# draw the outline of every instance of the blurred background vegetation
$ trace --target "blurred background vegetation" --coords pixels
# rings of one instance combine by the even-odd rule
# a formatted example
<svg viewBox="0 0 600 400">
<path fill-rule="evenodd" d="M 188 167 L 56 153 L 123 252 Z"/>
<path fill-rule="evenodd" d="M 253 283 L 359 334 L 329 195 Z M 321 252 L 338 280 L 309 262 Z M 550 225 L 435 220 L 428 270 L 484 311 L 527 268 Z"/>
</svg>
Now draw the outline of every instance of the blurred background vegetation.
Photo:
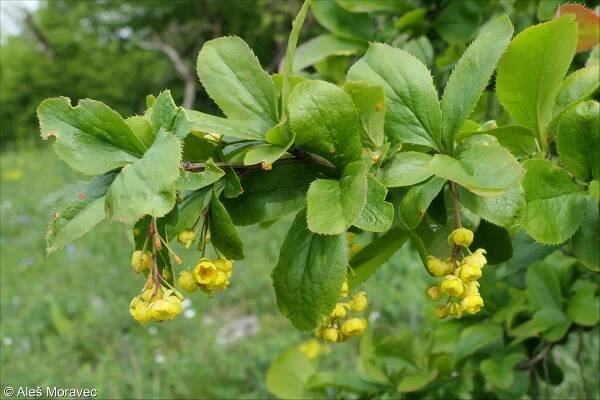
<svg viewBox="0 0 600 400">
<path fill-rule="evenodd" d="M 128 302 L 141 286 L 141 278 L 130 271 L 129 260 L 132 243 L 127 227 L 103 223 L 99 230 L 46 259 L 44 234 L 48 215 L 67 184 L 78 179 L 39 138 L 35 111 L 41 100 L 55 96 L 68 96 L 74 101 L 87 97 L 103 101 L 126 117 L 144 110 L 146 95 L 170 88 L 177 103 L 205 111 L 218 112 L 199 84 L 195 70 L 196 55 L 204 42 L 218 36 L 236 34 L 246 40 L 268 72 L 275 72 L 281 60 L 292 21 L 301 4 L 300 0 L 270 0 L 74 1 L 66 0 L 15 2 L 2 0 L 3 25 L 0 52 L 1 237 L 0 242 L 1 271 L 0 380 L 3 385 L 99 388 L 100 398 L 270 398 L 265 386 L 265 374 L 272 359 L 287 347 L 310 337 L 299 333 L 277 311 L 270 276 L 289 220 L 279 221 L 267 231 L 253 227 L 241 229 L 248 257 L 237 264 L 230 289 L 209 299 L 199 293 L 189 298 L 184 316 L 169 323 L 140 326 L 128 314 Z M 431 68 L 437 83 L 441 85 L 480 25 L 496 12 L 508 12 L 517 29 L 550 17 L 559 0 L 430 1 L 426 0 L 391 0 L 395 5 L 391 11 L 373 15 L 376 38 L 410 50 Z M 423 293 L 428 281 L 412 250 L 406 246 L 364 286 L 372 301 L 370 320 L 419 332 L 424 319 L 432 318 Z M 565 346 L 558 360 L 568 376 L 550 389 L 551 397 L 562 398 L 582 391 L 577 361 Z M 354 368 L 355 343 L 335 347 L 322 361 L 326 367 Z M 347 60 L 332 54 L 309 70 L 335 82 Z M 589 354 L 588 391 L 592 396 L 600 392 L 593 376 L 597 366 L 598 337 L 596 331 L 585 338 Z M 302 41 L 328 31 L 310 16 L 302 34 Z M 481 118 L 502 118 L 492 97 L 478 108 Z"/>
</svg>

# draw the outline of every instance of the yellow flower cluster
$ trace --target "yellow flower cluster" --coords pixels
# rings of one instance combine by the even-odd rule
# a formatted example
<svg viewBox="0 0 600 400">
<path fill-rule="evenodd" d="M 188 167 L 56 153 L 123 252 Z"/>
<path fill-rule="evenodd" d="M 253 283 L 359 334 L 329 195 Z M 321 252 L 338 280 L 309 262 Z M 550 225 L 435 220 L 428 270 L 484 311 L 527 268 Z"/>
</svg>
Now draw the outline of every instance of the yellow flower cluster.
<svg viewBox="0 0 600 400">
<path fill-rule="evenodd" d="M 183 311 L 183 303 L 182 305 L 183 296 L 178 292 L 161 286 L 156 290 L 152 287 L 146 287 L 140 295 L 133 298 L 130 304 L 129 309 L 131 316 L 140 323 L 146 323 L 152 321 L 163 321 L 173 319 Z"/>
<path fill-rule="evenodd" d="M 344 341 L 351 337 L 361 335 L 367 328 L 368 324 L 366 318 L 353 317 L 345 319 L 350 312 L 358 313 L 363 311 L 368 307 L 368 302 L 366 292 L 360 291 L 354 295 L 346 302 L 338 302 L 324 323 L 316 330 L 316 336 L 326 341 L 336 343 Z M 345 280 L 340 291 L 340 296 L 344 298 L 348 297 L 348 282 Z"/>
<path fill-rule="evenodd" d="M 205 291 L 210 292 L 214 290 L 225 290 L 229 284 L 233 269 L 233 264 L 231 260 L 220 258 L 212 260 L 207 258 L 201 258 L 193 271 L 182 271 L 179 275 L 178 280 L 178 284 L 184 291 L 193 292 L 200 288 Z"/>
<path fill-rule="evenodd" d="M 478 249 L 472 253 L 467 249 L 473 240 L 473 232 L 464 228 L 458 228 L 451 233 L 448 239 L 449 243 L 456 246 L 462 246 L 468 254 L 460 262 L 449 260 L 441 260 L 430 255 L 427 261 L 427 269 L 434 276 L 443 278 L 438 286 L 430 287 L 427 291 L 428 297 L 436 301 L 445 295 L 449 296 L 446 304 L 437 306 L 434 312 L 437 317 L 443 319 L 450 315 L 459 318 L 465 313 L 474 314 L 483 309 L 484 303 L 479 291 L 479 285 L 478 281 L 482 275 L 482 269 L 487 262 L 485 249 Z"/>
</svg>

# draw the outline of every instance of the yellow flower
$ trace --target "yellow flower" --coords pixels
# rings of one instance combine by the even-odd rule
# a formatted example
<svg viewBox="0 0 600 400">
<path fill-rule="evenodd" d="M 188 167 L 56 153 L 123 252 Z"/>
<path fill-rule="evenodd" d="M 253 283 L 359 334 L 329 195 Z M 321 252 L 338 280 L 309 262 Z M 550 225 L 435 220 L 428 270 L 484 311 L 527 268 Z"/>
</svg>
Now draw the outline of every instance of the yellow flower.
<svg viewBox="0 0 600 400">
<path fill-rule="evenodd" d="M 194 274 L 196 281 L 200 284 L 207 285 L 211 284 L 218 274 L 218 270 L 216 267 L 209 259 L 203 258 L 199 262 L 194 269 Z"/>
<path fill-rule="evenodd" d="M 342 341 L 343 337 L 339 330 L 330 327 L 323 330 L 322 334 L 322 338 L 327 341 L 336 343 Z"/>
<path fill-rule="evenodd" d="M 472 281 L 467 283 L 467 289 L 465 293 L 465 296 L 475 295 L 479 295 L 479 283 L 476 281 Z"/>
<path fill-rule="evenodd" d="M 360 291 L 351 298 L 349 302 L 350 309 L 354 312 L 360 312 L 366 309 L 368 305 L 368 303 L 367 296 L 365 291 Z"/>
<path fill-rule="evenodd" d="M 315 358 L 319 355 L 321 351 L 321 347 L 322 347 L 319 341 L 315 339 L 310 339 L 300 344 L 299 349 L 308 359 L 313 359 Z"/>
<path fill-rule="evenodd" d="M 178 285 L 184 290 L 188 292 L 193 292 L 197 290 L 197 286 L 194 274 L 190 271 L 183 271 L 179 273 L 178 281 Z"/>
<path fill-rule="evenodd" d="M 484 306 L 483 298 L 479 295 L 468 295 L 462 300 L 461 305 L 461 310 L 469 314 L 474 314 L 480 311 Z"/>
<path fill-rule="evenodd" d="M 207 284 L 207 288 L 213 290 L 223 290 L 227 288 L 229 284 L 229 280 L 228 276 L 225 272 L 221 271 L 217 271 L 215 278 L 209 283 Z"/>
<path fill-rule="evenodd" d="M 367 328 L 368 324 L 366 319 L 362 318 L 350 318 L 344 322 L 341 328 L 341 331 L 344 336 L 354 336 L 361 335 Z"/>
<path fill-rule="evenodd" d="M 441 260 L 433 256 L 427 256 L 427 269 L 432 275 L 437 277 L 446 275 L 452 272 L 452 265 Z"/>
<path fill-rule="evenodd" d="M 487 260 L 485 256 L 486 252 L 484 249 L 477 249 L 473 254 L 469 255 L 464 258 L 463 263 L 475 266 L 481 268 L 486 264 L 487 264 Z"/>
<path fill-rule="evenodd" d="M 461 267 L 459 271 L 459 278 L 465 282 L 469 282 L 478 280 L 482 276 L 482 272 L 481 268 L 474 266 L 470 264 L 466 264 Z"/>
<path fill-rule="evenodd" d="M 223 272 L 227 274 L 228 277 L 231 277 L 232 274 L 233 264 L 231 260 L 223 259 L 224 258 L 219 258 L 212 261 L 218 270 Z"/>
<path fill-rule="evenodd" d="M 149 251 L 135 250 L 132 255 L 131 259 L 131 263 L 133 271 L 137 273 L 149 269 L 152 265 L 152 256 Z"/>
<path fill-rule="evenodd" d="M 157 299 L 150 303 L 150 309 L 152 317 L 153 318 L 158 321 L 168 320 L 172 319 L 182 312 L 183 308 L 182 302 L 175 296 L 166 296 L 162 298 Z"/>
<path fill-rule="evenodd" d="M 468 229 L 464 228 L 460 228 L 453 230 L 451 234 L 449 235 L 448 240 L 449 244 L 453 244 L 461 246 L 468 247 L 472 243 L 474 235 L 472 231 Z"/>
<path fill-rule="evenodd" d="M 151 287 L 152 288 L 148 288 L 144 289 L 144 290 L 140 296 L 143 301 L 149 302 L 153 299 L 154 295 L 154 289 Z"/>
<path fill-rule="evenodd" d="M 348 296 L 348 292 L 349 288 L 348 287 L 348 282 L 346 278 L 343 283 L 340 291 L 340 295 L 343 297 L 347 297 Z"/>
<path fill-rule="evenodd" d="M 428 297 L 432 300 L 436 301 L 440 299 L 441 295 L 441 293 L 439 287 L 436 286 L 428 288 L 426 293 Z"/>
<path fill-rule="evenodd" d="M 129 308 L 130 313 L 133 318 L 137 321 L 141 323 L 146 323 L 152 320 L 152 316 L 147 302 L 143 301 L 140 297 L 134 297 L 131 302 Z"/>
<path fill-rule="evenodd" d="M 346 315 L 346 305 L 343 303 L 337 303 L 330 315 L 333 318 L 344 318 Z"/>
<path fill-rule="evenodd" d="M 448 315 L 448 308 L 444 305 L 437 305 L 434 310 L 434 314 L 437 318 L 441 319 L 445 319 Z"/>
<path fill-rule="evenodd" d="M 448 310 L 448 314 L 455 317 L 460 318 L 462 317 L 462 310 L 461 305 L 460 305 L 457 303 L 451 303 Z"/>
<path fill-rule="evenodd" d="M 444 277 L 444 278 L 440 286 L 441 292 L 450 296 L 460 297 L 463 294 L 464 290 L 463 282 L 457 277 L 453 275 L 448 275 Z"/>
<path fill-rule="evenodd" d="M 177 238 L 178 242 L 182 244 L 183 245 L 185 249 L 189 249 L 193 243 L 195 237 L 195 233 L 191 230 L 183 230 L 178 234 Z"/>
</svg>

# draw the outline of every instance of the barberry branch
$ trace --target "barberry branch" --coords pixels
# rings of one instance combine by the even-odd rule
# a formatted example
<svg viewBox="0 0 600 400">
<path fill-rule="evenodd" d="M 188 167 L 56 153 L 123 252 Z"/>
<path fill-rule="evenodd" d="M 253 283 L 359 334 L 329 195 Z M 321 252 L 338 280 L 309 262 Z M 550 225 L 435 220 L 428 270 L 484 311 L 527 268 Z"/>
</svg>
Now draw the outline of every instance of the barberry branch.
<svg viewBox="0 0 600 400">
<path fill-rule="evenodd" d="M 336 171 L 336 167 L 329 161 L 317 155 L 298 149 L 294 149 L 289 152 L 294 156 L 291 158 L 283 158 L 276 161 L 271 165 L 276 166 L 293 164 L 312 163 L 316 164 Z M 214 165 L 223 168 L 232 168 L 236 170 L 258 170 L 266 168 L 262 163 L 247 165 L 242 163 L 230 162 L 215 162 Z M 188 161 L 182 161 L 182 167 L 185 171 L 196 172 L 203 171 L 206 167 L 206 163 L 196 163 Z"/>
<path fill-rule="evenodd" d="M 455 182 L 450 181 L 450 186 L 452 194 L 453 202 L 454 213 L 455 225 L 455 229 L 462 228 L 460 213 L 459 197 L 457 192 Z M 453 267 L 455 269 L 455 262 L 459 246 L 454 244 L 451 259 Z"/>
</svg>

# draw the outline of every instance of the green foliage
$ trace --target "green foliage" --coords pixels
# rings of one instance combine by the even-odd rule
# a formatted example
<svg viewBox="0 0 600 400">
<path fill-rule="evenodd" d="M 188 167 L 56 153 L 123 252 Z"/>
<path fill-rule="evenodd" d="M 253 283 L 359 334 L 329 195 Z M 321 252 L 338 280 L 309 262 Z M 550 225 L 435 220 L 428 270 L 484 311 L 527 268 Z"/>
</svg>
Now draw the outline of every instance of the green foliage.
<svg viewBox="0 0 600 400">
<path fill-rule="evenodd" d="M 245 256 L 244 242 L 235 225 L 259 224 L 263 229 L 292 212 L 298 212 L 283 242 L 272 276 L 278 308 L 299 330 L 342 329 L 321 338 L 333 341 L 352 337 L 332 314 L 346 278 L 352 290 L 373 276 L 409 238 L 415 266 L 425 264 L 431 275 L 454 275 L 443 280 L 464 282 L 466 294 L 434 310 L 439 318 L 448 313 L 460 321 L 434 324 L 424 317 L 425 334 L 376 330 L 361 342 L 362 371 L 358 374 L 320 371 L 292 349 L 276 360 L 267 380 L 272 393 L 282 397 L 345 397 L 346 392 L 383 398 L 408 393 L 417 397 L 473 397 L 493 391 L 499 397 L 536 397 L 540 380 L 559 382 L 564 376 L 547 353 L 583 328 L 597 325 L 599 317 L 583 315 L 582 304 L 596 300 L 597 284 L 579 264 L 598 270 L 598 102 L 589 99 L 599 85 L 593 65 L 564 77 L 573 62 L 579 21 L 569 15 L 525 29 L 511 41 L 513 28 L 508 16 L 493 17 L 485 26 L 451 27 L 468 13 L 477 21 L 487 12 L 476 2 L 453 3 L 441 12 L 439 33 L 453 45 L 433 63 L 432 46 L 422 34 L 423 13 L 406 18 L 402 25 L 421 41 L 399 47 L 371 41 L 366 51 L 346 72 L 349 52 L 358 56 L 368 41 L 381 35 L 383 41 L 396 43 L 389 31 L 376 29 L 369 12 L 380 11 L 383 19 L 404 7 L 401 0 L 391 6 L 340 0 L 306 2 L 294 22 L 280 75 L 269 76 L 246 42 L 234 35 L 204 42 L 196 63 L 202 85 L 226 117 L 178 107 L 168 91 L 149 98 L 146 113 L 125 119 L 100 102 L 85 100 L 73 108 L 65 98 L 45 100 L 39 108 L 42 137 L 56 136 L 56 154 L 79 172 L 97 177 L 83 189 L 91 194 L 64 202 L 49 236 L 49 248 L 56 248 L 83 234 L 104 217 L 100 205 L 112 219 L 134 225 L 134 240 L 137 250 L 151 238 L 154 268 L 150 276 L 154 283 L 172 284 L 174 273 L 170 257 L 181 263 L 167 242 L 190 229 L 200 233 L 198 249 L 204 258 L 209 240 L 217 256 L 240 261 Z M 317 21 L 335 35 L 308 45 L 295 68 L 296 45 L 310 5 Z M 455 228 L 475 230 L 475 242 L 455 239 Z M 469 263 L 489 264 L 481 281 L 468 283 L 478 267 Z M 437 273 L 431 255 L 439 256 L 451 270 Z M 487 87 L 498 62 L 497 97 Z M 452 293 L 443 286 L 427 290 L 431 297 Z M 296 70 L 313 65 L 316 74 L 293 75 Z M 552 370 L 552 378 L 531 373 L 536 368 Z M 412 288 L 404 282 L 401 290 L 425 291 L 426 284 Z M 478 251 L 467 261 L 471 250 L 486 249 L 487 263 Z M 477 320 L 464 318 L 484 307 Z M 447 80 L 440 102 L 437 89 Z M 461 381 L 450 379 L 457 371 Z"/>
<path fill-rule="evenodd" d="M 279 308 L 283 314 L 291 320 L 295 327 L 301 330 L 310 330 L 316 327 L 322 317 L 329 313 L 338 299 L 348 261 L 346 240 L 343 235 L 324 236 L 312 233 L 306 226 L 306 212 L 299 212 L 286 237 L 282 246 L 279 260 L 273 272 L 273 281 Z"/>
</svg>

